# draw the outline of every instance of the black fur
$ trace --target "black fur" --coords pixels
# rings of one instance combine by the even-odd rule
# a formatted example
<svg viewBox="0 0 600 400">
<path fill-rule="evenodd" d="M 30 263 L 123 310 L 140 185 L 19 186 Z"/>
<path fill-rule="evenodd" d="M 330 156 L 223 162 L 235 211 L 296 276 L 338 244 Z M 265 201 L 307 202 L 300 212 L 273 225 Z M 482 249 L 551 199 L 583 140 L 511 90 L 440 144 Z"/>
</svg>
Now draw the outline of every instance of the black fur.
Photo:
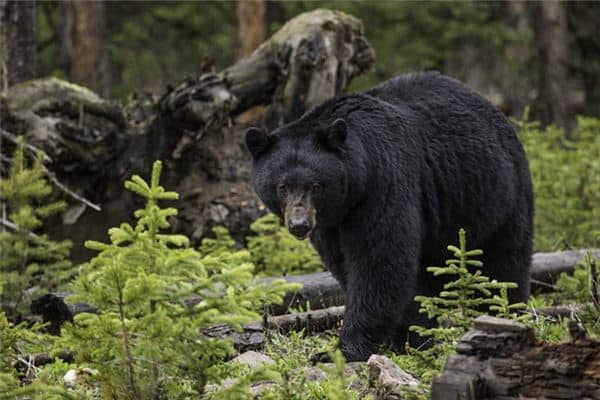
<svg viewBox="0 0 600 400">
<path fill-rule="evenodd" d="M 318 182 L 321 190 L 311 196 L 316 212 L 316 224 L 311 240 L 325 264 L 346 291 L 346 312 L 340 338 L 341 347 L 348 360 L 366 360 L 382 343 L 391 340 L 402 344 L 409 324 L 425 323 L 412 300 L 416 294 L 432 295 L 439 291 L 442 283 L 425 270 L 429 265 L 442 265 L 449 255 L 445 245 L 457 243 L 457 231 L 462 227 L 466 229 L 469 248 L 483 248 L 484 274 L 499 280 L 516 282 L 520 287 L 510 293 L 511 301 L 525 301 L 528 296 L 533 227 L 533 199 L 529 168 L 523 149 L 507 119 L 486 100 L 460 82 L 436 73 L 420 73 L 397 77 L 363 93 L 333 99 L 315 108 L 296 121 L 274 131 L 269 137 L 267 149 L 262 147 L 254 159 L 253 184 L 259 196 L 271 211 L 283 217 L 286 193 L 282 193 L 280 182 L 300 191 Z"/>
</svg>

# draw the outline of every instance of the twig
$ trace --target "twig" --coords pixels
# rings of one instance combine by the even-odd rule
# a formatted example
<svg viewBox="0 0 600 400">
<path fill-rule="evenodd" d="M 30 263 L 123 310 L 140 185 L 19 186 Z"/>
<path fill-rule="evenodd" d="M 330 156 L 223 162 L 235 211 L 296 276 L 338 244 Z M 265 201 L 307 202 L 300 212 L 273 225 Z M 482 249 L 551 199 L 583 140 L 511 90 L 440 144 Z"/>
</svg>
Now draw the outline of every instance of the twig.
<svg viewBox="0 0 600 400">
<path fill-rule="evenodd" d="M 554 290 L 557 288 L 552 284 L 550 284 L 546 282 L 532 278 L 530 281 L 530 282 L 533 286 L 534 284 L 538 286 L 546 287 L 550 289 Z"/>
<path fill-rule="evenodd" d="M 98 205 L 79 195 L 71 190 L 65 185 L 59 181 L 55 174 L 46 167 L 47 166 L 42 165 L 43 171 L 48 178 L 57 188 L 76 200 L 97 211 L 101 211 L 101 207 Z M 52 162 L 52 159 L 42 150 L 30 144 L 25 143 L 24 145 L 26 149 L 35 154 L 36 156 L 41 154 L 44 162 Z M 15 144 L 18 143 L 18 138 L 11 133 L 3 129 L 0 129 L 0 134 Z M 8 157 L 0 154 L 0 161 L 10 162 L 12 160 Z"/>
<path fill-rule="evenodd" d="M 10 221 L 4 218 L 0 218 L 0 224 L 10 229 L 15 231 L 19 231 L 20 230 L 17 225 Z M 35 233 L 31 232 L 28 232 L 31 237 L 38 237 Z"/>
<path fill-rule="evenodd" d="M 79 195 L 71 190 L 63 184 L 57 179 L 55 174 L 49 170 L 43 165 L 43 169 L 49 180 L 59 189 L 68 195 L 77 200 L 81 202 L 87 206 L 97 211 L 101 211 L 101 207 L 94 203 Z"/>
<path fill-rule="evenodd" d="M 26 143 L 24 145 L 25 149 L 33 153 L 37 156 L 37 155 L 41 154 L 44 162 L 52 163 L 53 161 L 44 151 L 33 145 Z M 0 135 L 6 138 L 13 143 L 16 144 L 18 143 L 18 137 L 15 135 L 5 130 L 0 128 Z"/>
<path fill-rule="evenodd" d="M 590 267 L 591 289 L 592 299 L 595 307 L 600 313 L 600 277 L 597 270 L 596 261 L 590 253 L 586 256 L 589 257 Z"/>
</svg>

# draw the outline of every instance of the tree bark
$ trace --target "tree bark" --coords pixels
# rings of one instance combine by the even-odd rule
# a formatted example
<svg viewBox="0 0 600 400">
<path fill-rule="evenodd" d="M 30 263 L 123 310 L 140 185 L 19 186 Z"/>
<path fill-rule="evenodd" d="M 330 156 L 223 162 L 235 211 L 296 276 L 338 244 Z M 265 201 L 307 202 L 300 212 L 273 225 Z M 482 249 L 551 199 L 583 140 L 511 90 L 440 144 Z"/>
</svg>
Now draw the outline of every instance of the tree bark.
<svg viewBox="0 0 600 400">
<path fill-rule="evenodd" d="M 568 84 L 569 80 L 568 71 L 568 34 L 566 12 L 564 3 L 556 1 L 534 3 L 535 11 L 534 26 L 536 42 L 538 46 L 539 79 L 538 86 L 538 96 L 536 113 L 539 120 L 545 125 L 553 123 L 560 127 L 565 129 L 568 137 L 574 121 L 569 122 L 568 95 Z"/>
<path fill-rule="evenodd" d="M 59 3 L 62 30 L 61 35 L 63 53 L 70 81 L 85 86 L 106 98 L 109 94 L 109 80 L 107 59 L 105 47 L 105 1 L 91 1 L 69 0 Z"/>
<path fill-rule="evenodd" d="M 531 399 L 597 399 L 600 391 L 600 342 L 583 338 L 576 339 L 571 342 L 556 344 L 537 343 L 531 328 L 514 321 L 486 316 L 476 318 L 474 328 L 466 333 L 457 346 L 455 354 L 449 357 L 443 373 L 433 379 L 431 399 L 436 400 L 445 400 L 456 399 L 473 400 L 482 398 L 504 400 Z"/>
<path fill-rule="evenodd" d="M 238 59 L 243 59 L 250 55 L 266 38 L 266 5 L 264 0 L 239 0 L 237 9 L 238 23 L 238 40 L 239 44 Z"/>
<path fill-rule="evenodd" d="M 580 51 L 580 59 L 575 71 L 582 77 L 585 96 L 585 104 L 581 114 L 592 116 L 600 117 L 600 35 L 598 35 L 598 22 L 600 19 L 600 3 L 596 2 L 568 2 L 566 5 L 569 24 L 569 30 L 574 34 L 574 41 Z"/>
<path fill-rule="evenodd" d="M 36 72 L 36 2 L 32 1 L 0 0 L 0 7 L 0 87 L 3 92 L 16 83 L 35 78 Z"/>
</svg>

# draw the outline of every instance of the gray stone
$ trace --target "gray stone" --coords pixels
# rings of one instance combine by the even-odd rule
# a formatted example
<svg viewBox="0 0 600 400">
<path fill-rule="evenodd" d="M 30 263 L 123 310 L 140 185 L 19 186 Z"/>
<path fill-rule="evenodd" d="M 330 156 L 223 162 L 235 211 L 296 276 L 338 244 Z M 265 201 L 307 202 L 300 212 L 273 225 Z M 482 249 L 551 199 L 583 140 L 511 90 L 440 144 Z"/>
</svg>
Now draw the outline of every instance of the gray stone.
<svg viewBox="0 0 600 400">
<path fill-rule="evenodd" d="M 260 366 L 269 365 L 275 365 L 275 361 L 271 358 L 261 353 L 253 351 L 248 351 L 241 354 L 230 361 L 230 362 L 235 363 L 239 363 L 247 365 L 252 369 L 256 369 Z"/>
<path fill-rule="evenodd" d="M 377 389 L 378 398 L 383 399 L 399 399 L 402 387 L 416 387 L 419 381 L 410 374 L 404 371 L 391 360 L 387 357 L 382 355 L 372 355 L 367 362 L 368 368 L 369 384 Z"/>
<path fill-rule="evenodd" d="M 474 324 L 474 328 L 487 332 L 511 332 L 520 333 L 525 332 L 532 329 L 527 326 L 519 322 L 512 320 L 490 316 L 488 315 L 482 315 L 475 319 Z"/>
</svg>

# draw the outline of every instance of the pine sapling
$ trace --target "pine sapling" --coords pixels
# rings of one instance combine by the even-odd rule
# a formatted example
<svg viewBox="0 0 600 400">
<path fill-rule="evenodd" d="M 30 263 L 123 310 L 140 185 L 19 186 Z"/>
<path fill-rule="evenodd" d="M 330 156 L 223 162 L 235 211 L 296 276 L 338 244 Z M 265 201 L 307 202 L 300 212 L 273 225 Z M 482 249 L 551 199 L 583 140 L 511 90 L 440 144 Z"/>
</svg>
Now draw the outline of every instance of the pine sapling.
<svg viewBox="0 0 600 400">
<path fill-rule="evenodd" d="M 97 377 L 102 396 L 118 399 L 151 399 L 193 397 L 203 394 L 205 383 L 223 378 L 222 369 L 217 368 L 233 351 L 231 341 L 207 337 L 201 333 L 202 329 L 222 322 L 241 329 L 242 324 L 260 318 L 258 312 L 265 304 L 281 302 L 285 291 L 298 288 L 279 280 L 268 286 L 256 283 L 248 253 L 241 251 L 220 251 L 215 254 L 204 255 L 190 247 L 188 237 L 163 232 L 170 227 L 168 218 L 178 212 L 173 208 L 162 208 L 159 202 L 178 199 L 176 193 L 166 191 L 159 183 L 162 163 L 156 161 L 153 166 L 150 184 L 137 175 L 125 183 L 125 187 L 146 200 L 145 208 L 135 211 L 136 226 L 125 223 L 109 230 L 110 243 L 86 242 L 87 247 L 99 251 L 74 282 L 72 301 L 85 301 L 102 311 L 98 314 L 80 314 L 75 317 L 75 323 L 65 326 L 59 346 L 77 350 L 75 361 L 98 370 Z"/>
<path fill-rule="evenodd" d="M 14 153 L 8 177 L 0 179 L 0 196 L 3 205 L 8 206 L 8 221 L 3 221 L 3 229 L 0 235 L 0 309 L 5 311 L 8 318 L 13 321 L 19 321 L 26 312 L 32 298 L 65 282 L 71 273 L 71 264 L 68 259 L 72 242 L 66 240 L 58 242 L 50 240 L 46 235 L 39 232 L 45 218 L 64 210 L 66 203 L 62 201 L 43 204 L 44 199 L 53 191 L 45 179 L 41 155 L 37 157 L 30 167 L 25 155 L 24 144 L 20 140 Z M 11 226 L 12 230 L 4 230 L 4 226 Z"/>
</svg>

